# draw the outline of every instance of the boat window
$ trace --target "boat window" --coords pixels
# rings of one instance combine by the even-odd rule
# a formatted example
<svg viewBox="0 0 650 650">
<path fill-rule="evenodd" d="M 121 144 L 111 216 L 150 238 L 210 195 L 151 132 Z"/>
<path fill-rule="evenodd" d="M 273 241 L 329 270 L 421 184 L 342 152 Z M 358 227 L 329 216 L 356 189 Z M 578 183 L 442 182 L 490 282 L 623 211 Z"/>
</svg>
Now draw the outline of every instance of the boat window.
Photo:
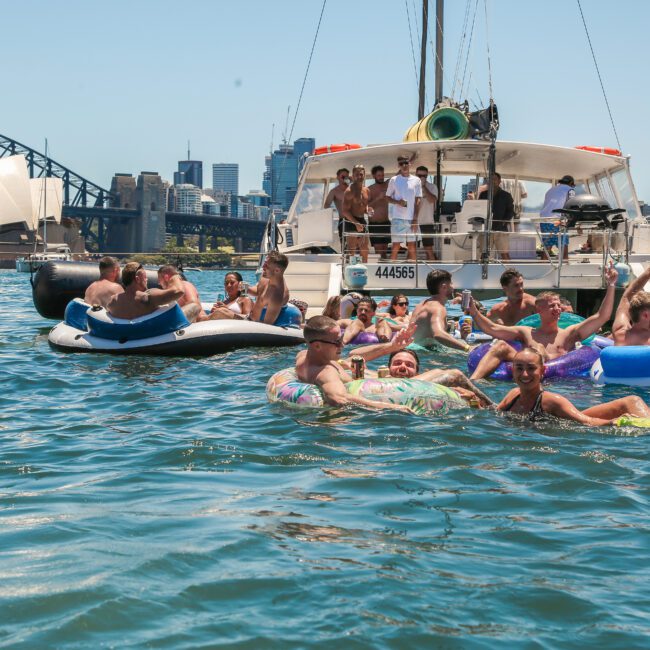
<svg viewBox="0 0 650 650">
<path fill-rule="evenodd" d="M 597 195 L 603 198 L 609 202 L 610 206 L 614 207 L 618 207 L 617 203 L 618 203 L 615 196 L 608 178 L 604 174 L 596 179 L 596 190 Z"/>
<path fill-rule="evenodd" d="M 619 194 L 622 204 L 619 206 L 612 202 L 612 207 L 620 207 L 626 210 L 628 218 L 633 218 L 637 216 L 636 206 L 632 187 L 629 181 L 629 177 L 626 170 L 621 169 L 612 174 L 612 180 Z"/>
<path fill-rule="evenodd" d="M 522 202 L 522 211 L 525 213 L 539 213 L 544 204 L 544 200 L 546 193 L 550 188 L 551 184 L 547 182 L 533 181 L 525 180 L 527 181 L 523 181 L 527 192 L 527 197 Z"/>
<path fill-rule="evenodd" d="M 324 199 L 324 191 L 325 185 L 322 183 L 305 183 L 302 188 L 296 204 L 295 214 L 299 215 L 305 212 L 319 210 L 323 207 Z"/>
</svg>

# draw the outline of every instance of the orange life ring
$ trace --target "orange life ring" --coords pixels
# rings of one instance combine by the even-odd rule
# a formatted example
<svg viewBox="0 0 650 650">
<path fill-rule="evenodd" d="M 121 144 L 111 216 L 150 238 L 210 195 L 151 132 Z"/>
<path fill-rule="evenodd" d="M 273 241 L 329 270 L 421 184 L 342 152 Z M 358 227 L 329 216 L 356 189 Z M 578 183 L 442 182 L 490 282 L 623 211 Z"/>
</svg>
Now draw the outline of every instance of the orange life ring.
<svg viewBox="0 0 650 650">
<path fill-rule="evenodd" d="M 609 155 L 616 156 L 622 156 L 622 152 L 618 149 L 601 147 L 585 146 L 577 146 L 574 148 L 578 149 L 593 152 Z"/>
<path fill-rule="evenodd" d="M 324 146 L 319 147 L 314 150 L 314 155 L 319 155 L 357 149 L 361 148 L 361 144 L 350 144 L 346 143 L 344 144 L 335 144 Z"/>
</svg>

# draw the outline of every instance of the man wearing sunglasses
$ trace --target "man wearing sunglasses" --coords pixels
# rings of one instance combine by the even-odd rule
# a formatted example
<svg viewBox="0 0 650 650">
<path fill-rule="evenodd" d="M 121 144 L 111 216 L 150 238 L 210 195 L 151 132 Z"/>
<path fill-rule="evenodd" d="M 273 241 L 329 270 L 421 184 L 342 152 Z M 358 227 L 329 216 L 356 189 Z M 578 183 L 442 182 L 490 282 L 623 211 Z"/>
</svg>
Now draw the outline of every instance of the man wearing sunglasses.
<svg viewBox="0 0 650 650">
<path fill-rule="evenodd" d="M 437 259 L 433 248 L 434 242 L 434 238 L 425 236 L 434 234 L 434 216 L 436 205 L 438 198 L 438 188 L 432 183 L 427 180 L 429 172 L 427 167 L 423 166 L 418 166 L 416 170 L 416 176 L 421 180 L 423 196 L 418 217 L 418 221 L 422 235 L 422 247 L 425 253 L 427 260 L 432 261 Z"/>
<path fill-rule="evenodd" d="M 129 262 L 125 266 L 122 272 L 122 281 L 124 288 L 124 292 L 113 296 L 106 309 L 113 317 L 131 320 L 151 313 L 160 307 L 178 300 L 184 295 L 183 289 L 177 285 L 167 290 L 157 289 L 148 289 L 147 274 L 141 263 Z"/>
<path fill-rule="evenodd" d="M 321 390 L 326 403 L 333 406 L 344 406 L 350 404 L 356 404 L 376 409 L 387 409 L 410 413 L 411 409 L 407 406 L 374 401 L 351 395 L 346 391 L 345 384 L 353 380 L 351 375 L 338 364 L 343 346 L 343 339 L 340 328 L 334 320 L 326 316 L 314 316 L 307 321 L 304 330 L 304 337 L 307 344 L 307 349 L 298 353 L 296 360 L 296 371 L 299 381 L 317 385 Z"/>
<path fill-rule="evenodd" d="M 401 155 L 398 159 L 399 172 L 389 180 L 386 196 L 389 206 L 389 213 L 391 224 L 391 240 L 392 244 L 391 261 L 396 261 L 402 244 L 406 246 L 408 261 L 416 261 L 416 244 L 420 237 L 420 231 L 418 223 L 420 204 L 422 197 L 422 184 L 420 179 L 410 173 L 410 158 Z"/>
</svg>

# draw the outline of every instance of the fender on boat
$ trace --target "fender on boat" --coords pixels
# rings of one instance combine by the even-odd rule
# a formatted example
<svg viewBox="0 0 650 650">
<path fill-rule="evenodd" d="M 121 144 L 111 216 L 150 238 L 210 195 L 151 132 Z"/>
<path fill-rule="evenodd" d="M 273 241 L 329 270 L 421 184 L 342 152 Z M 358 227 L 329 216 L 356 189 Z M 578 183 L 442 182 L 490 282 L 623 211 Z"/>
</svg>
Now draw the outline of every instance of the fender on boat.
<svg viewBox="0 0 650 650">
<path fill-rule="evenodd" d="M 32 291 L 33 302 L 39 314 L 45 318 L 56 319 L 63 319 L 68 303 L 75 298 L 83 298 L 87 287 L 93 282 L 99 279 L 99 270 L 97 262 L 83 262 L 49 261 L 39 268 L 33 278 Z M 157 273 L 153 270 L 147 270 L 148 283 L 150 287 L 158 287 Z"/>
</svg>

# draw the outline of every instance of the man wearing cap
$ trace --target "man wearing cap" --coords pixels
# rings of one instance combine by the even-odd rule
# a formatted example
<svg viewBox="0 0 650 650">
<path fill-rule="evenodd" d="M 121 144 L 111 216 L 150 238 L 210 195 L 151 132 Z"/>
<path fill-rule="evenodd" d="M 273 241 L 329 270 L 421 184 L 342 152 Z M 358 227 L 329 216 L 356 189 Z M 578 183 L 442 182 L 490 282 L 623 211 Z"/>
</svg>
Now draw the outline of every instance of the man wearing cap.
<svg viewBox="0 0 650 650">
<path fill-rule="evenodd" d="M 575 195 L 575 182 L 573 177 L 569 175 L 564 175 L 557 183 L 546 192 L 543 206 L 540 211 L 540 217 L 551 218 L 560 218 L 553 210 L 563 208 L 567 201 Z M 542 242 L 547 252 L 553 246 L 558 245 L 558 238 L 556 234 L 542 236 Z M 543 223 L 539 225 L 542 232 L 557 233 L 559 229 L 555 224 L 549 223 Z M 568 259 L 568 236 L 564 236 L 563 241 L 564 255 L 564 259 Z"/>
<path fill-rule="evenodd" d="M 416 261 L 416 243 L 420 238 L 420 231 L 418 223 L 418 218 L 422 193 L 422 183 L 418 177 L 410 174 L 410 159 L 405 156 L 399 156 L 398 161 L 399 172 L 389 180 L 386 196 L 389 206 L 389 215 L 391 223 L 391 240 L 392 244 L 391 261 L 396 261 L 402 244 L 407 246 L 407 257 L 409 261 Z"/>
</svg>

